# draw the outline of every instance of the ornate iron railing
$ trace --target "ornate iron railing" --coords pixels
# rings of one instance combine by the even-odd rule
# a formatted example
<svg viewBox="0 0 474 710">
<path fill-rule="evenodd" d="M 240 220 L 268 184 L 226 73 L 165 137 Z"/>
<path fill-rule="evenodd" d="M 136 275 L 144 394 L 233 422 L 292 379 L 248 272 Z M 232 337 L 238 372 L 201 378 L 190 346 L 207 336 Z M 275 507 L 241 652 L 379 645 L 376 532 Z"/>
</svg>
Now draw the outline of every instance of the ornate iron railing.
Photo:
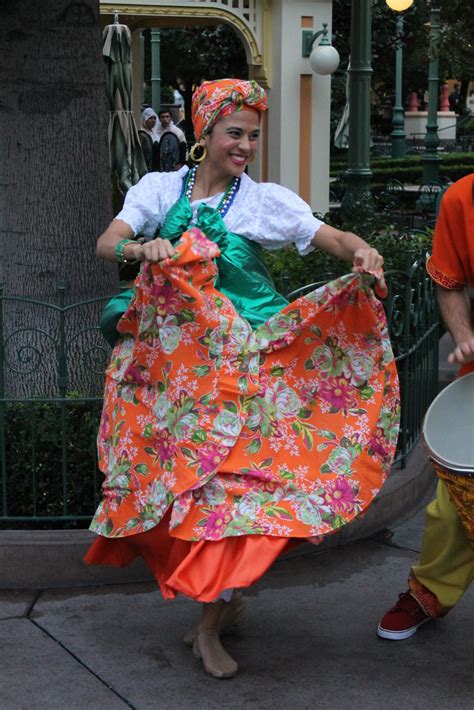
<svg viewBox="0 0 474 710">
<path fill-rule="evenodd" d="M 100 315 L 107 298 L 89 299 L 75 304 L 66 304 L 66 286 L 58 285 L 56 304 L 30 299 L 6 296 L 0 286 L 0 521 L 18 522 L 22 521 L 73 522 L 90 519 L 99 495 L 101 475 L 97 468 L 95 440 L 102 402 L 103 375 L 111 351 L 99 330 Z"/>
<path fill-rule="evenodd" d="M 101 475 L 97 467 L 95 442 L 102 402 L 103 375 L 110 349 L 100 332 L 98 325 L 105 298 L 92 299 L 69 305 L 65 304 L 66 287 L 60 286 L 57 304 L 6 296 L 0 288 L 0 523 L 4 526 L 28 522 L 37 525 L 83 525 L 90 519 L 100 496 Z M 402 416 L 397 459 L 403 467 L 407 455 L 418 439 L 423 414 L 438 389 L 438 318 L 434 288 L 424 269 L 424 262 L 420 259 L 408 272 L 390 271 L 386 275 L 389 291 L 385 306 L 401 384 Z M 320 281 L 288 294 L 291 300 L 325 282 Z"/>
</svg>

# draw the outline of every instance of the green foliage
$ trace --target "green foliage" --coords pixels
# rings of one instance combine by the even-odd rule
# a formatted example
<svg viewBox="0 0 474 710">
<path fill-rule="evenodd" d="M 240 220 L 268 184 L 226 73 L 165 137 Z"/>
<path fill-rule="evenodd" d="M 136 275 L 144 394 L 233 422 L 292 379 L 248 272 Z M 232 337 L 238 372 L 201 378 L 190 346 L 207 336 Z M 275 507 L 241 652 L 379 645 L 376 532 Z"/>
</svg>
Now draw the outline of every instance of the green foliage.
<svg viewBox="0 0 474 710">
<path fill-rule="evenodd" d="M 186 88 L 202 81 L 231 76 L 242 78 L 248 77 L 248 67 L 243 46 L 235 31 L 228 25 L 223 23 L 212 26 L 196 27 L 166 28 L 161 31 L 160 53 L 161 57 L 161 74 L 164 82 L 174 84 L 178 77 L 185 83 Z"/>
<path fill-rule="evenodd" d="M 422 156 L 416 155 L 400 159 L 382 158 L 376 158 L 371 161 L 371 168 L 373 175 L 371 182 L 371 189 L 375 193 L 382 189 L 388 180 L 398 180 L 403 183 L 412 184 L 421 184 L 423 171 Z M 448 153 L 441 156 L 440 169 L 440 175 L 450 178 L 453 182 L 473 172 L 473 153 Z M 331 174 L 336 177 L 347 168 L 347 157 L 346 160 L 338 159 L 331 160 Z"/>
<path fill-rule="evenodd" d="M 415 230 L 405 233 L 396 228 L 388 214 L 379 214 L 374 212 L 363 215 L 357 219 L 342 224 L 340 228 L 359 234 L 382 254 L 385 260 L 385 270 L 406 270 L 418 259 L 430 251 L 432 244 L 432 229 Z M 351 265 L 334 258 L 317 249 L 302 258 L 293 246 L 272 252 L 265 252 L 265 261 L 277 286 L 284 294 L 313 283 L 321 283 L 349 272 Z M 332 214 L 316 215 L 329 225 L 333 220 Z"/>
<path fill-rule="evenodd" d="M 169 104 L 174 105 L 174 91 L 171 85 L 162 86 L 160 94 L 161 104 Z"/>
<path fill-rule="evenodd" d="M 382 106 L 390 107 L 393 98 L 396 48 L 401 44 L 404 50 L 403 61 L 403 98 L 411 90 L 423 90 L 428 88 L 429 49 L 429 0 L 415 0 L 411 8 L 404 13 L 404 34 L 401 40 L 397 40 L 396 25 L 397 13 L 391 10 L 384 0 L 373 0 L 372 5 L 372 61 L 373 119 Z M 437 53 L 439 60 L 439 75 L 441 80 L 456 79 L 461 80 L 461 90 L 465 98 L 468 82 L 474 75 L 474 3 L 463 0 L 446 0 L 435 3 L 440 9 L 440 35 Z M 333 43 L 340 53 L 341 59 L 340 70 L 333 76 L 333 86 L 344 74 L 348 63 L 350 48 L 351 8 L 357 9 L 358 3 L 351 0 L 335 0 L 333 4 Z M 340 117 L 345 99 L 339 87 L 332 94 L 332 114 Z"/>
<path fill-rule="evenodd" d="M 71 397 L 62 411 L 61 403 L 12 403 L 6 405 L 5 425 L 7 476 L 7 492 L 8 514 L 12 516 L 63 516 L 63 503 L 66 502 L 69 516 L 92 516 L 99 499 L 99 492 L 102 476 L 97 468 L 96 439 L 100 416 L 101 402 L 86 402 L 76 401 Z M 63 453 L 67 466 L 67 494 L 63 497 Z M 25 524 L 5 522 L 0 527 L 20 527 Z M 63 416 L 66 435 L 63 443 L 61 435 Z M 45 527 L 52 528 L 52 522 L 46 522 Z M 34 527 L 40 527 L 39 523 L 34 523 Z"/>
<path fill-rule="evenodd" d="M 422 157 L 420 153 L 419 155 L 409 155 L 402 158 L 378 157 L 371 158 L 371 169 L 385 168 L 416 167 L 422 167 Z M 456 165 L 465 165 L 473 162 L 473 154 L 470 152 L 453 152 L 441 154 L 441 163 L 442 167 Z M 339 171 L 344 170 L 347 166 L 347 153 L 344 157 L 336 157 L 331 160 L 331 174 L 336 175 Z M 471 129 L 469 129 L 470 121 L 466 126 L 466 132 L 474 132 L 474 118 L 473 116 Z"/>
</svg>

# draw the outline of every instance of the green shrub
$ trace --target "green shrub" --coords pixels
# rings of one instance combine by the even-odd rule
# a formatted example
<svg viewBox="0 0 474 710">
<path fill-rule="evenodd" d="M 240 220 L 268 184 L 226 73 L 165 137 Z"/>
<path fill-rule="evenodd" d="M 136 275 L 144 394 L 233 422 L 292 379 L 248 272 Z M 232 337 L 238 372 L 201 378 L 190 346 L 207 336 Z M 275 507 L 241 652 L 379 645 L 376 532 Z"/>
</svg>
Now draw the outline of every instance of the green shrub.
<svg viewBox="0 0 474 710">
<path fill-rule="evenodd" d="M 164 85 L 166 86 L 162 86 L 160 94 L 161 104 L 175 104 L 174 97 L 174 92 L 173 87 L 169 85 Z"/>
<path fill-rule="evenodd" d="M 67 516 L 92 516 L 98 503 L 102 476 L 97 467 L 96 440 L 102 402 L 75 402 L 72 397 L 62 411 L 61 403 L 7 403 L 5 415 L 6 463 L 7 478 L 6 482 L 8 515 L 14 517 L 56 517 L 64 515 L 64 503 L 67 507 Z M 24 527 L 24 524 L 3 520 L 1 527 Z M 63 480 L 63 454 L 68 473 L 66 486 Z M 43 527 L 51 528 L 55 525 L 49 520 Z M 63 416 L 65 435 L 62 439 Z M 35 522 L 34 527 L 40 527 L 41 523 Z M 71 523 L 74 528 L 79 523 Z M 59 527 L 65 527 L 64 521 Z"/>
<path fill-rule="evenodd" d="M 359 234 L 372 246 L 378 249 L 385 259 L 385 270 L 408 270 L 411 264 L 431 250 L 433 229 L 415 230 L 402 234 L 390 221 L 387 215 L 374 213 L 362 216 L 357 220 L 341 224 L 341 228 Z M 323 282 L 349 272 L 350 265 L 317 249 L 302 258 L 293 246 L 279 250 L 265 253 L 265 260 L 277 287 L 285 294 L 312 283 Z M 322 216 L 318 215 L 324 222 L 331 224 L 333 217 L 329 214 Z"/>
<path fill-rule="evenodd" d="M 405 183 L 418 184 L 422 182 L 423 166 L 421 154 L 398 159 L 384 158 L 372 158 L 370 165 L 373 175 L 371 182 L 371 190 L 376 185 L 382 184 L 389 179 L 395 179 Z M 450 178 L 453 182 L 471 173 L 473 169 L 474 153 L 447 153 L 441 155 L 440 170 L 440 175 Z M 344 160 L 340 159 L 331 161 L 331 176 L 336 177 L 347 168 L 347 156 Z"/>
</svg>

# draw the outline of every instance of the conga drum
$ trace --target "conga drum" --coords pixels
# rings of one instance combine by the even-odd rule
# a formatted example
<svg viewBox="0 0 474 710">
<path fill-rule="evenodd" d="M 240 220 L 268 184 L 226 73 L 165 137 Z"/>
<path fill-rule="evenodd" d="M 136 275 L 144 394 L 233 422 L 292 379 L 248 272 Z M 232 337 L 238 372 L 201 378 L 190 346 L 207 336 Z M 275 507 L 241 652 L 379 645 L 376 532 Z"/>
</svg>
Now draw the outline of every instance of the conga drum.
<svg viewBox="0 0 474 710">
<path fill-rule="evenodd" d="M 474 373 L 470 373 L 454 381 L 439 393 L 428 409 L 424 418 L 422 436 L 425 445 L 439 477 L 446 483 L 451 500 L 456 506 L 469 538 L 474 540 Z"/>
</svg>

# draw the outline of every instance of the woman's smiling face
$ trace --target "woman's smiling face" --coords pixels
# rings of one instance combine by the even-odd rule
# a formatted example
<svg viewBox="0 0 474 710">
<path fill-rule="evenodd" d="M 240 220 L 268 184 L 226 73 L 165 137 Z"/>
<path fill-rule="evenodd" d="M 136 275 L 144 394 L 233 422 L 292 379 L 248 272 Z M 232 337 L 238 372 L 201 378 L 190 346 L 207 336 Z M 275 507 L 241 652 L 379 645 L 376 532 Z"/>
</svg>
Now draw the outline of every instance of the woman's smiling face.
<svg viewBox="0 0 474 710">
<path fill-rule="evenodd" d="M 217 170 L 230 176 L 240 176 L 247 165 L 253 161 L 257 151 L 260 132 L 260 122 L 258 112 L 245 110 L 235 112 L 217 121 L 208 135 L 204 139 L 204 143 L 207 149 L 206 161 Z"/>
</svg>

